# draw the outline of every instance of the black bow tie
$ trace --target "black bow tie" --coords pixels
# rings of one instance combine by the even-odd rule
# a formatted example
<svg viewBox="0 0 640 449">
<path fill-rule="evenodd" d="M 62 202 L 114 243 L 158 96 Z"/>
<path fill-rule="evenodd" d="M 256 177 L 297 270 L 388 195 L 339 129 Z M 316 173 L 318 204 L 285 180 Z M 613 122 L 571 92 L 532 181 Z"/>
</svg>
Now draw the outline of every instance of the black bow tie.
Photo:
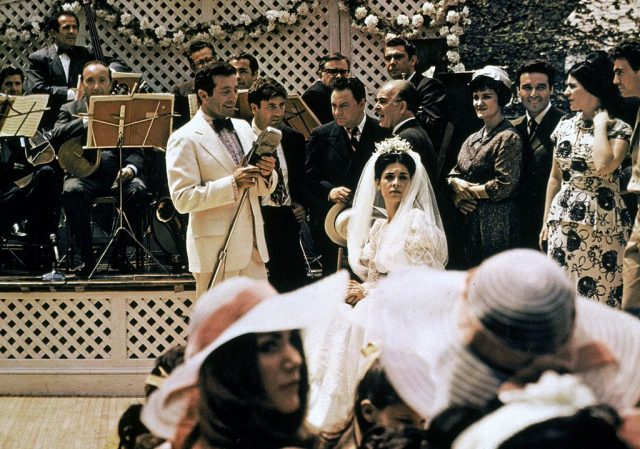
<svg viewBox="0 0 640 449">
<path fill-rule="evenodd" d="M 71 59 L 76 53 L 76 51 L 74 47 L 68 47 L 66 48 L 59 48 L 58 51 L 58 55 L 60 56 L 64 54 L 67 54 Z"/>
<path fill-rule="evenodd" d="M 232 132 L 234 131 L 233 125 L 230 119 L 231 118 L 213 118 L 212 125 L 215 131 L 219 132 L 225 129 Z"/>
</svg>

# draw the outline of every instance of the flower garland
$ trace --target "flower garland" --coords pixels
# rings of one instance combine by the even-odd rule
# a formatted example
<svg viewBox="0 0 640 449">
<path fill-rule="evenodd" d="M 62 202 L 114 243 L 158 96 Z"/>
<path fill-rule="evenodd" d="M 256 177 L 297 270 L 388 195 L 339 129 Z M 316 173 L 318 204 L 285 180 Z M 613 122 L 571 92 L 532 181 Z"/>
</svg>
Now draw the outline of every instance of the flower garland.
<svg viewBox="0 0 640 449">
<path fill-rule="evenodd" d="M 438 37 L 445 38 L 449 49 L 446 54 L 449 69 L 455 72 L 464 71 L 465 67 L 461 62 L 458 49 L 460 42 L 459 37 L 464 34 L 464 27 L 470 25 L 469 8 L 463 5 L 466 0 L 435 0 L 425 2 L 417 12 L 411 16 L 400 14 L 387 18 L 380 17 L 368 8 L 365 0 L 341 0 L 338 5 L 342 10 L 349 11 L 353 28 L 371 34 L 384 35 L 386 40 L 399 36 L 414 38 L 423 33 L 430 37 Z"/>
<path fill-rule="evenodd" d="M 257 38 L 265 34 L 277 33 L 281 28 L 297 24 L 311 13 L 318 5 L 318 0 L 297 0 L 287 9 L 269 10 L 262 16 L 253 19 L 243 13 L 235 23 L 217 24 L 213 22 L 200 23 L 195 25 L 186 23 L 174 29 L 154 25 L 147 17 L 141 20 L 129 13 L 123 11 L 116 7 L 116 0 L 94 0 L 92 7 L 97 18 L 109 24 L 122 36 L 126 37 L 134 47 L 152 47 L 159 46 L 163 48 L 177 46 L 181 49 L 187 48 L 189 40 L 198 39 L 207 40 L 223 38 L 238 41 L 248 37 Z M 18 27 L 12 26 L 7 17 L 0 25 L 0 42 L 16 47 L 33 40 L 44 40 L 46 36 L 42 28 L 43 17 L 38 17 Z M 82 8 L 79 2 L 66 3 L 56 0 L 52 5 L 52 10 L 71 11 L 77 14 Z"/>
</svg>

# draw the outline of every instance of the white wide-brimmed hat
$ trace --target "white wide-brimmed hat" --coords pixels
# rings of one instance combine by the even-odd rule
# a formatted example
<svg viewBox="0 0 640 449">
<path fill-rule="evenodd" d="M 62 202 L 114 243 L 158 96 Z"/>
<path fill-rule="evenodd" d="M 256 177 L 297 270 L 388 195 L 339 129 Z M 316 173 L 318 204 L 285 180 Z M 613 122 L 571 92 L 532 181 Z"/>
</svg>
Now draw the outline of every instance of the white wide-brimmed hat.
<svg viewBox="0 0 640 449">
<path fill-rule="evenodd" d="M 156 436 L 173 440 L 178 428 L 189 408 L 192 390 L 197 387 L 200 368 L 205 359 L 219 347 L 241 335 L 298 329 L 304 330 L 324 325 L 324 318 L 332 315 L 335 307 L 343 305 L 348 277 L 347 272 L 340 272 L 318 282 L 292 292 L 280 295 L 266 282 L 242 277 L 231 278 L 212 289 L 199 299 L 192 314 L 184 363 L 176 368 L 159 389 L 150 396 L 142 412 L 142 421 Z"/>
<path fill-rule="evenodd" d="M 340 246 L 347 247 L 348 224 L 352 213 L 352 209 L 347 207 L 346 203 L 336 203 L 328 212 L 325 219 L 325 231 L 328 237 L 335 243 Z"/>
<path fill-rule="evenodd" d="M 372 294 L 382 296 L 380 315 L 385 317 L 382 327 L 381 359 L 390 381 L 406 403 L 428 420 L 450 405 L 484 406 L 495 397 L 501 385 L 522 370 L 551 362 L 563 361 L 594 391 L 599 402 L 606 403 L 621 411 L 636 404 L 640 396 L 640 319 L 584 298 L 575 298 L 573 287 L 560 267 L 541 253 L 531 250 L 511 250 L 489 258 L 477 268 L 468 272 L 445 272 L 421 268 L 413 268 L 393 273 L 379 282 Z"/>
</svg>

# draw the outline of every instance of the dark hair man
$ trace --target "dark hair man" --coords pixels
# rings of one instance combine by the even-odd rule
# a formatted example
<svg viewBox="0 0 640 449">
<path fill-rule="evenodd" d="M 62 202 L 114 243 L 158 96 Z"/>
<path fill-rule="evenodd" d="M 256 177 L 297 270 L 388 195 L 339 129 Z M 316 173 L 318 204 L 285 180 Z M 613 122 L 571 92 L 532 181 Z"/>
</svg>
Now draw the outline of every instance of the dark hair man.
<svg viewBox="0 0 640 449">
<path fill-rule="evenodd" d="M 338 78 L 348 77 L 350 70 L 350 62 L 347 57 L 339 53 L 332 53 L 332 54 L 322 56 L 319 61 L 319 72 L 320 78 L 303 93 L 302 98 L 307 105 L 312 111 L 321 124 L 326 124 L 333 120 L 331 105 L 331 83 Z"/>
<path fill-rule="evenodd" d="M 24 94 L 24 72 L 19 68 L 9 65 L 3 68 L 0 72 L 0 92 L 9 95 L 14 95 L 18 96 Z"/>
<path fill-rule="evenodd" d="M 415 71 L 418 60 L 414 44 L 402 37 L 396 37 L 387 41 L 384 50 L 384 57 L 386 68 L 391 78 L 395 80 L 408 80 L 417 88 L 419 96 L 419 106 L 416 117 L 428 134 L 439 157 L 444 161 L 444 152 L 448 149 L 442 146 L 448 121 L 447 114 L 448 107 L 446 90 L 443 84 L 438 80 L 426 77 Z"/>
<path fill-rule="evenodd" d="M 232 66 L 236 69 L 236 74 L 238 82 L 238 89 L 249 89 L 259 76 L 259 64 L 256 58 L 248 52 L 242 52 L 233 56 L 229 61 Z"/>
<path fill-rule="evenodd" d="M 261 198 L 261 209 L 264 221 L 265 238 L 269 252 L 268 270 L 270 283 L 280 292 L 295 290 L 306 283 L 306 273 L 304 256 L 300 244 L 300 224 L 306 220 L 306 210 L 309 204 L 309 194 L 303 181 L 304 177 L 305 142 L 303 134 L 283 124 L 287 95 L 284 86 L 270 78 L 260 78 L 249 88 L 248 99 L 253 116 L 252 127 L 257 137 L 267 127 L 277 127 L 282 133 L 282 140 L 276 151 L 276 172 L 278 176 L 277 186 L 272 194 Z"/>
<path fill-rule="evenodd" d="M 519 204 L 521 217 L 521 245 L 528 248 L 537 249 L 540 230 L 545 219 L 544 210 L 547 184 L 550 174 L 553 156 L 553 146 L 550 136 L 560 120 L 564 112 L 553 106 L 550 101 L 553 90 L 553 84 L 555 77 L 555 70 L 548 62 L 540 60 L 534 60 L 526 62 L 519 67 L 516 73 L 517 92 L 526 113 L 511 122 L 520 133 L 523 143 L 523 167 L 521 171 Z"/>
<path fill-rule="evenodd" d="M 327 237 L 324 230 L 325 215 L 334 204 L 350 202 L 365 164 L 375 149 L 375 144 L 390 135 L 389 130 L 380 127 L 377 120 L 365 114 L 366 97 L 363 82 L 355 78 L 338 78 L 332 83 L 331 104 L 334 120 L 315 129 L 307 142 L 306 181 L 312 197 L 311 224 L 315 242 L 322 256 L 323 271 L 325 275 L 336 271 L 337 248 Z"/>
<path fill-rule="evenodd" d="M 171 135 L 166 149 L 167 172 L 171 197 L 178 212 L 190 214 L 187 235 L 187 249 L 189 268 L 196 280 L 196 292 L 197 298 L 206 291 L 213 274 L 218 256 L 228 234 L 230 224 L 238 208 L 244 190 L 248 190 L 248 196 L 238 213 L 238 220 L 229 242 L 227 257 L 216 282 L 233 276 L 242 275 L 258 279 L 267 279 L 265 264 L 269 259 L 264 233 L 259 196 L 268 196 L 276 189 L 277 177 L 274 171 L 276 159 L 263 155 L 256 165 L 244 166 L 244 157 L 250 150 L 255 138 L 252 128 L 245 120 L 231 118 L 235 112 L 237 100 L 237 81 L 235 68 L 226 62 L 220 62 L 196 72 L 195 87 L 200 103 L 200 109 L 190 121 Z"/>
<path fill-rule="evenodd" d="M 614 64 L 613 82 L 617 85 L 622 95 L 627 98 L 634 97 L 640 97 L 640 42 L 634 41 L 625 41 L 616 46 L 610 54 Z M 638 315 L 640 311 L 640 211 L 637 211 L 632 233 L 625 248 L 623 270 L 623 291 L 622 308 Z M 640 111 L 638 111 L 635 121 L 630 146 L 631 159 L 632 163 L 630 180 L 627 187 L 628 192 L 640 194 Z"/>
</svg>

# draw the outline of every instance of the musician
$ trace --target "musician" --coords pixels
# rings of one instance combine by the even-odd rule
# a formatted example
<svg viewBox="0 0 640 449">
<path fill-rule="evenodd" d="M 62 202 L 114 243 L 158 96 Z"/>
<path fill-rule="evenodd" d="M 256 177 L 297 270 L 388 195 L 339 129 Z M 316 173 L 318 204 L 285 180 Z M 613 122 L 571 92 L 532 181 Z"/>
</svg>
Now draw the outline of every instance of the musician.
<svg viewBox="0 0 640 449">
<path fill-rule="evenodd" d="M 216 282 L 239 274 L 260 279 L 267 279 L 265 264 L 268 258 L 258 195 L 269 195 L 276 188 L 277 176 L 274 172 L 275 158 L 263 156 L 256 166 L 243 166 L 243 157 L 249 152 L 255 137 L 250 125 L 243 120 L 228 118 L 234 115 L 237 101 L 237 82 L 235 68 L 228 63 L 222 62 L 201 70 L 196 74 L 195 87 L 201 107 L 192 120 L 171 135 L 166 149 L 167 171 L 171 198 L 177 210 L 182 213 L 190 213 L 187 234 L 187 252 L 189 260 L 189 268 L 196 280 L 196 296 L 200 297 L 206 291 L 217 261 L 218 256 L 230 229 L 230 225 L 238 207 L 244 190 L 248 190 L 248 197 L 239 212 L 237 224 L 231 236 L 226 261 Z"/>
<path fill-rule="evenodd" d="M 258 77 L 259 75 L 259 64 L 256 58 L 248 52 L 241 52 L 230 58 L 229 62 L 236 70 L 236 75 L 238 82 L 238 89 L 250 89 Z"/>
<path fill-rule="evenodd" d="M 248 100 L 253 116 L 252 127 L 257 137 L 268 126 L 278 128 L 282 131 L 282 140 L 276 151 L 276 172 L 278 176 L 277 186 L 272 194 L 261 198 L 261 209 L 264 221 L 266 241 L 270 259 L 267 263 L 269 282 L 280 292 L 291 291 L 305 284 L 306 278 L 305 260 L 300 243 L 300 224 L 306 220 L 306 210 L 309 206 L 310 197 L 304 183 L 305 141 L 303 134 L 282 124 L 286 105 L 287 91 L 281 84 L 270 78 L 259 78 L 248 91 Z"/>
<path fill-rule="evenodd" d="M 24 73 L 21 69 L 7 64 L 0 72 L 0 92 L 6 95 L 14 95 L 19 96 L 24 94 Z"/>
<path fill-rule="evenodd" d="M 202 40 L 195 40 L 190 43 L 187 56 L 193 74 L 189 80 L 178 84 L 173 88 L 172 92 L 175 96 L 175 112 L 181 116 L 174 118 L 174 129 L 177 129 L 189 121 L 189 112 L 188 95 L 195 93 L 194 82 L 195 73 L 199 70 L 209 65 L 216 63 L 218 59 L 215 53 L 213 45 L 210 42 Z"/>
<path fill-rule="evenodd" d="M 96 262 L 92 247 L 90 223 L 90 203 L 95 197 L 109 195 L 118 196 L 118 180 L 122 177 L 123 185 L 124 212 L 138 240 L 142 237 L 142 214 L 148 201 L 147 189 L 141 178 L 143 166 L 143 155 L 141 150 L 126 149 L 123 155 L 123 167 L 119 169 L 119 158 L 116 151 L 106 150 L 101 151 L 100 162 L 96 171 L 84 178 L 78 178 L 68 175 L 64 182 L 62 201 L 71 231 L 80 250 L 81 263 L 75 270 L 78 275 L 82 276 L 90 274 Z M 52 134 L 52 142 L 56 148 L 64 142 L 75 137 L 82 136 L 81 142 L 85 143 L 89 118 L 76 116 L 87 111 L 89 98 L 94 95 L 108 95 L 111 83 L 111 74 L 109 69 L 103 62 L 91 61 L 85 65 L 81 77 L 83 97 L 62 106 Z M 127 234 L 121 233 L 115 243 L 111 257 L 110 266 L 122 273 L 133 272 L 134 268 L 126 257 Z"/>
</svg>

